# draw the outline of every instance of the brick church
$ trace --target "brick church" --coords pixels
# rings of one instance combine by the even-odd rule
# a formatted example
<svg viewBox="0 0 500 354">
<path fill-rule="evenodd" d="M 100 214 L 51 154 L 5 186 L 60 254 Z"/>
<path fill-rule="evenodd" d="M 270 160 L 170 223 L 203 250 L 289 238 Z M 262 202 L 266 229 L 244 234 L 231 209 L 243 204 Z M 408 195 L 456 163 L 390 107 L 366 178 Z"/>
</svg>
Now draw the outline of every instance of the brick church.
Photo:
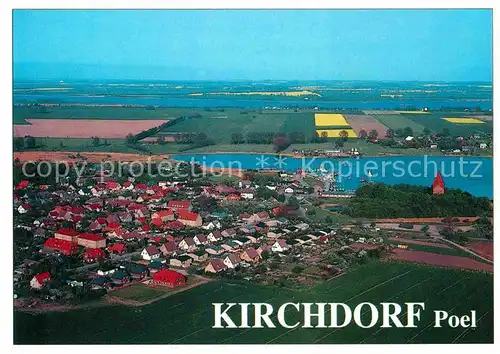
<svg viewBox="0 0 500 354">
<path fill-rule="evenodd" d="M 433 194 L 444 194 L 445 192 L 445 186 L 443 178 L 439 171 L 438 171 L 436 176 L 433 182 L 432 186 Z"/>
</svg>

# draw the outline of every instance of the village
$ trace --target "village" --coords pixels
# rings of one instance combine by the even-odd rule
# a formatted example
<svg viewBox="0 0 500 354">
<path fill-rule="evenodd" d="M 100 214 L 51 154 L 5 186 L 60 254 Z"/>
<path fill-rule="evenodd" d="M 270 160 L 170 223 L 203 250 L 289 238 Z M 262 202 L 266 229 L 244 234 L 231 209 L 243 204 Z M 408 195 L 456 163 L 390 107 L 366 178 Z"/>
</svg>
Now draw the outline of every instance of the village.
<svg viewBox="0 0 500 354">
<path fill-rule="evenodd" d="M 14 191 L 15 236 L 14 269 L 14 296 L 18 304 L 26 305 L 23 298 L 51 301 L 79 301 L 124 287 L 139 284 L 154 287 L 177 288 L 217 278 L 244 280 L 293 287 L 324 280 L 341 272 L 359 257 L 367 256 L 363 249 L 373 250 L 379 247 L 373 244 L 384 242 L 379 238 L 356 237 L 352 232 L 352 227 L 308 220 L 306 212 L 293 195 L 294 192 L 322 194 L 318 185 L 312 186 L 295 173 L 276 173 L 267 185 L 261 185 L 244 177 L 229 183 L 198 181 L 191 179 L 138 183 L 129 178 L 121 183 L 102 175 L 98 169 L 90 168 L 87 174 L 73 184 L 68 180 L 52 185 L 23 181 L 17 184 Z M 341 256 L 329 251 L 347 249 Z"/>
</svg>

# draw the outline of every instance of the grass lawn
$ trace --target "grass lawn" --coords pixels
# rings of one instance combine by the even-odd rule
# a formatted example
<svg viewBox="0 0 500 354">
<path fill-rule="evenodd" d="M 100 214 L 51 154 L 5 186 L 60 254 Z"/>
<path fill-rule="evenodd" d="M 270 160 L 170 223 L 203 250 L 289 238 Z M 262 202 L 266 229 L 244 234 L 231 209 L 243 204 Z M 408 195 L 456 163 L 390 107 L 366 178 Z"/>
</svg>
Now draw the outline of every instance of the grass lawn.
<svg viewBox="0 0 500 354">
<path fill-rule="evenodd" d="M 342 214 L 338 213 L 334 213 L 322 208 L 309 205 L 304 205 L 307 209 L 307 217 L 311 220 L 315 222 L 325 222 L 328 217 L 332 220 L 332 225 L 343 224 L 347 224 L 351 222 L 352 218 L 347 215 Z M 314 215 L 309 214 L 310 209 L 315 211 Z"/>
<path fill-rule="evenodd" d="M 110 295 L 113 296 L 129 300 L 140 301 L 138 302 L 147 301 L 153 299 L 167 292 L 161 288 L 152 288 L 147 286 L 143 284 L 136 284 L 131 286 L 130 286 L 111 292 Z M 166 288 L 164 289 L 171 290 L 170 288 Z"/>
<path fill-rule="evenodd" d="M 493 343 L 493 274 L 472 272 L 396 262 L 373 262 L 353 269 L 342 276 L 306 289 L 297 291 L 242 282 L 237 283 L 221 281 L 211 282 L 139 308 L 118 305 L 101 308 L 34 314 L 14 312 L 14 344 L 20 344 L 180 344 L 248 344 L 271 343 L 279 344 L 312 343 L 330 344 L 353 343 L 402 343 Z M 264 302 L 272 304 L 277 312 L 277 307 L 287 302 L 343 302 L 352 307 L 367 301 L 377 304 L 383 302 L 425 302 L 425 308 L 415 328 L 380 328 L 380 320 L 374 328 L 362 329 L 353 323 L 343 328 L 282 328 L 277 322 L 275 313 L 270 317 L 278 328 L 248 329 L 213 329 L 213 302 Z M 474 330 L 459 328 L 433 328 L 434 316 L 433 310 L 445 310 L 461 315 L 476 309 L 478 329 Z M 291 310 L 286 313 L 289 324 L 301 320 L 300 314 Z M 235 320 L 240 317 L 237 308 L 232 308 L 228 314 Z M 362 322 L 369 323 L 368 312 L 362 312 Z"/>
</svg>

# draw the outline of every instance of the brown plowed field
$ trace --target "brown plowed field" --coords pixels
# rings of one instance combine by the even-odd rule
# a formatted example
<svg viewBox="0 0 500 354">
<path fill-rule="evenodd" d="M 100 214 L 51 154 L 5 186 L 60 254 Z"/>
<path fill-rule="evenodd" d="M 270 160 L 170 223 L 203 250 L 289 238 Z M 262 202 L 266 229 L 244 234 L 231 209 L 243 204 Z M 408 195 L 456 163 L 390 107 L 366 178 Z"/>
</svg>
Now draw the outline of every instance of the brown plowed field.
<svg viewBox="0 0 500 354">
<path fill-rule="evenodd" d="M 30 125 L 14 125 L 14 136 L 19 137 L 23 137 L 29 135 L 35 137 L 72 138 L 90 138 L 96 136 L 103 138 L 125 138 L 129 133 L 136 134 L 144 130 L 159 126 L 164 123 L 168 122 L 168 120 L 108 120 L 86 119 L 25 119 Z"/>
<path fill-rule="evenodd" d="M 368 115 L 346 115 L 344 116 L 351 127 L 356 133 L 359 137 L 359 131 L 364 130 L 369 134 L 371 130 L 376 130 L 378 133 L 378 140 L 386 139 L 386 133 L 388 128 L 377 120 L 377 119 L 372 116 Z"/>
<path fill-rule="evenodd" d="M 493 261 L 493 243 L 487 242 L 473 242 L 468 244 L 465 246 L 475 252 L 481 256 L 491 260 Z"/>
<path fill-rule="evenodd" d="M 484 271 L 493 272 L 493 265 L 479 262 L 470 258 L 457 256 L 439 254 L 419 251 L 411 251 L 399 249 L 395 249 L 393 254 L 391 254 L 387 259 L 405 261 L 418 263 L 438 266 L 445 267 L 465 269 Z"/>
<path fill-rule="evenodd" d="M 403 238 L 390 237 L 389 240 L 403 244 L 411 244 L 427 246 L 442 248 L 451 249 L 451 247 L 447 245 L 435 242 L 431 242 L 421 241 Z"/>
<path fill-rule="evenodd" d="M 77 153 L 81 156 L 88 162 L 98 163 L 104 161 L 120 161 L 124 162 L 137 161 L 148 161 L 149 158 L 152 161 L 162 160 L 170 157 L 170 155 L 145 155 L 125 153 L 97 152 L 61 152 L 39 151 L 27 151 L 25 152 L 14 152 L 14 159 L 18 158 L 21 162 L 28 161 L 73 162 L 83 161 L 84 159 L 76 157 Z"/>
</svg>

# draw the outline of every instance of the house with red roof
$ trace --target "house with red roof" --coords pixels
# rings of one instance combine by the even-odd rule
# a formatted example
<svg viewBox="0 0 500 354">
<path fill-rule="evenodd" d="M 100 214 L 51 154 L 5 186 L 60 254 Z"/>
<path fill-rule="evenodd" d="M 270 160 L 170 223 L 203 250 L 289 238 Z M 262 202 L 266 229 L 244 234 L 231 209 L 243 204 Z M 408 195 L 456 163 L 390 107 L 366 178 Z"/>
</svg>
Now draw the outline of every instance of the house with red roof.
<svg viewBox="0 0 500 354">
<path fill-rule="evenodd" d="M 260 255 L 258 253 L 254 248 L 250 247 L 246 249 L 241 253 L 240 258 L 245 261 L 252 263 L 258 263 L 260 259 Z"/>
<path fill-rule="evenodd" d="M 163 222 L 161 218 L 152 218 L 151 220 L 151 224 L 158 228 L 162 226 L 163 226 Z"/>
<path fill-rule="evenodd" d="M 162 220 L 163 222 L 175 220 L 174 212 L 172 210 L 168 209 L 169 210 L 163 210 L 155 212 L 151 215 L 152 220 L 153 219 L 158 218 Z"/>
<path fill-rule="evenodd" d="M 181 222 L 177 220 L 173 220 L 175 221 L 168 222 L 164 225 L 164 229 L 169 230 L 179 230 L 184 228 L 184 224 Z"/>
<path fill-rule="evenodd" d="M 178 221 L 185 225 L 185 226 L 196 227 L 200 227 L 202 224 L 202 219 L 200 215 L 200 214 L 192 212 L 185 210 L 178 210 Z"/>
<path fill-rule="evenodd" d="M 18 190 L 24 189 L 28 187 L 29 183 L 29 181 L 23 180 L 24 181 L 20 181 L 16 186 L 15 189 Z"/>
<path fill-rule="evenodd" d="M 108 252 L 112 253 L 113 254 L 122 254 L 126 253 L 127 249 L 126 250 L 126 245 L 122 243 L 115 243 L 108 247 Z"/>
<path fill-rule="evenodd" d="M 209 243 L 206 236 L 203 234 L 198 234 L 193 237 L 193 240 L 197 246 L 201 245 L 205 245 L 205 244 Z"/>
<path fill-rule="evenodd" d="M 205 272 L 216 273 L 218 273 L 227 270 L 228 267 L 224 263 L 221 259 L 211 259 L 207 266 L 205 268 Z"/>
<path fill-rule="evenodd" d="M 237 267 L 241 262 L 241 258 L 235 253 L 231 253 L 224 258 L 223 262 L 228 268 L 233 269 Z"/>
<path fill-rule="evenodd" d="M 57 230 L 54 234 L 55 239 L 59 239 L 71 242 L 76 244 L 77 242 L 78 237 L 80 234 L 79 232 L 73 229 L 63 229 L 65 228 Z"/>
<path fill-rule="evenodd" d="M 134 188 L 133 184 L 129 181 L 125 181 L 123 184 L 123 188 L 129 190 L 135 189 Z"/>
<path fill-rule="evenodd" d="M 146 184 L 137 184 L 135 187 L 136 190 L 147 190 L 148 188 Z"/>
<path fill-rule="evenodd" d="M 437 195 L 444 194 L 445 192 L 445 186 L 443 178 L 440 172 L 438 171 L 436 176 L 433 182 L 432 187 L 433 194 Z"/>
<path fill-rule="evenodd" d="M 40 289 L 44 287 L 46 283 L 50 282 L 51 278 L 51 276 L 49 272 L 46 272 L 35 275 L 31 280 L 30 283 L 31 288 L 38 289 Z"/>
<path fill-rule="evenodd" d="M 286 242 L 286 240 L 284 239 L 277 239 L 273 245 L 271 247 L 272 251 L 275 252 L 283 252 L 289 249 L 290 247 Z"/>
<path fill-rule="evenodd" d="M 85 249 L 84 253 L 83 254 L 83 261 L 87 263 L 93 263 L 97 262 L 102 259 L 106 258 L 106 254 L 102 249 L 98 248 L 92 248 L 90 249 Z"/>
<path fill-rule="evenodd" d="M 28 212 L 31 208 L 30 204 L 26 203 L 24 203 L 20 205 L 19 206 L 17 209 L 20 214 L 24 214 Z"/>
<path fill-rule="evenodd" d="M 105 188 L 111 191 L 116 191 L 121 189 L 121 187 L 119 183 L 115 181 L 109 181 L 105 183 Z"/>
<path fill-rule="evenodd" d="M 242 199 L 242 197 L 238 194 L 230 194 L 225 197 L 226 200 L 238 201 Z"/>
<path fill-rule="evenodd" d="M 163 269 L 153 274 L 153 284 L 157 285 L 170 287 L 173 288 L 177 287 L 182 286 L 186 283 L 186 277 L 182 274 L 178 272 L 168 269 Z"/>
<path fill-rule="evenodd" d="M 173 241 L 171 241 L 164 243 L 159 249 L 161 253 L 165 256 L 168 256 L 176 252 L 177 248 L 177 243 Z"/>
<path fill-rule="evenodd" d="M 160 257 L 160 252 L 157 247 L 153 246 L 149 246 L 145 248 L 144 248 L 141 253 L 141 257 L 145 260 L 151 261 L 156 259 Z"/>
<path fill-rule="evenodd" d="M 78 248 L 76 245 L 69 241 L 54 238 L 51 238 L 47 239 L 44 245 L 45 248 L 53 250 L 58 252 L 64 255 L 69 256 L 74 255 L 78 253 Z"/>
<path fill-rule="evenodd" d="M 87 233 L 83 233 L 78 236 L 78 239 L 77 244 L 84 247 L 89 248 L 102 248 L 106 247 L 106 238 L 103 237 L 95 234 Z"/>
<path fill-rule="evenodd" d="M 186 237 L 179 243 L 178 247 L 183 250 L 188 251 L 194 250 L 196 247 L 196 245 L 192 237 Z"/>
<path fill-rule="evenodd" d="M 212 233 L 211 231 L 207 237 L 207 240 L 210 242 L 214 242 L 214 243 L 223 239 L 222 233 L 219 231 L 213 231 Z"/>
<path fill-rule="evenodd" d="M 190 211 L 192 210 L 192 206 L 191 202 L 187 201 L 183 201 L 171 200 L 168 203 L 168 208 L 180 211 L 181 210 Z"/>
</svg>

